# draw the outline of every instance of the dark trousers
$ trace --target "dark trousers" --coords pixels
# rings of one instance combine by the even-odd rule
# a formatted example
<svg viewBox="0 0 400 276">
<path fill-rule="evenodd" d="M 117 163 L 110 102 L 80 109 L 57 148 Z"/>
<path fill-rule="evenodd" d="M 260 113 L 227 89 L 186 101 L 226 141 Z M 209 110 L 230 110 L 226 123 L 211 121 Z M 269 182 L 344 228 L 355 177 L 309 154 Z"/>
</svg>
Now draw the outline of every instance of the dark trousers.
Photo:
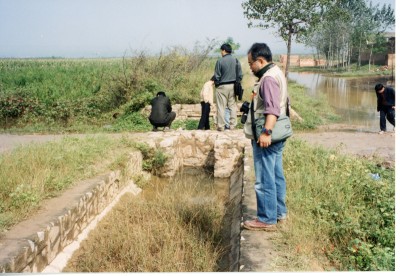
<svg viewBox="0 0 400 276">
<path fill-rule="evenodd" d="M 150 122 L 155 128 L 160 127 L 170 127 L 172 123 L 176 117 L 176 113 L 175 112 L 171 112 L 167 114 L 167 117 L 165 121 L 163 122 L 155 122 L 150 119 L 149 120 Z"/>
<path fill-rule="evenodd" d="M 391 107 L 383 107 L 380 111 L 380 127 L 381 131 L 386 131 L 386 118 L 394 127 L 395 125 L 395 109 L 394 109 Z"/>
<path fill-rule="evenodd" d="M 210 103 L 205 103 L 203 100 L 201 103 L 201 117 L 199 122 L 198 129 L 202 129 L 209 130 L 210 128 L 209 116 L 210 112 Z"/>
</svg>

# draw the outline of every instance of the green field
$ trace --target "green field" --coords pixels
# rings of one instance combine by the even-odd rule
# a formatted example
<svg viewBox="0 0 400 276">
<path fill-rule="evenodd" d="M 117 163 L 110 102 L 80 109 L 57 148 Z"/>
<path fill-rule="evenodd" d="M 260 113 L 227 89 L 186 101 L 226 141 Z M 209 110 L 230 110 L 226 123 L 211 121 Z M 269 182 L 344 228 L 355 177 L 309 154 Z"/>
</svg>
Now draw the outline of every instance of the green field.
<svg viewBox="0 0 400 276">
<path fill-rule="evenodd" d="M 118 131 L 126 120 L 135 121 L 141 131 L 141 125 L 147 120 L 134 113 L 146 106 L 158 91 L 165 91 L 173 103 L 199 103 L 199 92 L 204 82 L 212 76 L 215 60 L 195 54 L 180 54 L 177 49 L 168 53 L 153 57 L 142 54 L 134 58 L 108 59 L 0 59 L 0 127 L 10 130 L 52 132 L 59 130 L 77 132 L 94 130 L 98 131 L 102 125 L 116 124 Z M 122 115 L 119 120 L 115 120 L 116 115 Z"/>
<path fill-rule="evenodd" d="M 143 53 L 135 57 L 114 59 L 0 59 L 0 128 L 2 132 L 21 133 L 42 133 L 95 132 L 146 131 L 152 128 L 147 118 L 140 112 L 150 101 L 158 91 L 165 91 L 173 104 L 194 104 L 200 102 L 199 92 L 205 81 L 209 80 L 213 73 L 216 58 L 210 58 L 200 54 L 183 52 L 176 49 L 155 57 Z M 323 114 L 327 118 L 322 118 L 304 111 L 304 116 L 308 117 L 303 123 L 295 123 L 295 129 L 309 129 L 337 118 L 323 99 L 313 99 L 305 97 L 304 88 L 292 83 L 289 86 L 289 93 L 292 99 L 292 107 L 301 111 L 311 104 L 317 114 Z M 244 99 L 248 99 L 254 82 L 254 78 L 248 68 L 246 58 L 240 57 L 244 74 L 242 83 L 245 90 Z M 194 129 L 198 126 L 196 121 L 176 122 L 171 127 L 176 128 Z"/>
</svg>

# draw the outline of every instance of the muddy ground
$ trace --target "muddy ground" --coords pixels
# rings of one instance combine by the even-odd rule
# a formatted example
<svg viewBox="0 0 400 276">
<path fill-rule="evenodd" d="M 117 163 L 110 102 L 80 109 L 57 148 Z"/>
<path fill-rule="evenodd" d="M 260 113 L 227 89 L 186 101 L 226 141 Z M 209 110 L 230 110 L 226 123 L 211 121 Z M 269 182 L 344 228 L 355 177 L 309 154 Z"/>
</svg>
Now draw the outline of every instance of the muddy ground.
<svg viewBox="0 0 400 276">
<path fill-rule="evenodd" d="M 295 133 L 294 137 L 304 140 L 310 144 L 330 149 L 338 149 L 340 153 L 354 155 L 370 159 L 374 158 L 378 158 L 384 166 L 395 168 L 395 132 L 391 129 L 387 132 L 380 134 L 377 132 L 364 132 L 352 131 L 357 128 L 352 128 L 347 125 L 331 125 L 319 128 L 317 131 L 309 132 L 303 132 Z"/>
</svg>

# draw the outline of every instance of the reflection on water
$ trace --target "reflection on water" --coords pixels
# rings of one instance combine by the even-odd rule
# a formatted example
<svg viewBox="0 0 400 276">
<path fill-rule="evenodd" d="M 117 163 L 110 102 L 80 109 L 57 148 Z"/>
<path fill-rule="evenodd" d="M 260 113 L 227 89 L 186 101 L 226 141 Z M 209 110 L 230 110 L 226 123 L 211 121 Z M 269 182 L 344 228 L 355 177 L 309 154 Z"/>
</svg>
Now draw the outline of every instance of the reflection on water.
<svg viewBox="0 0 400 276">
<path fill-rule="evenodd" d="M 186 194 L 187 197 L 191 197 L 193 201 L 197 201 L 201 203 L 205 201 L 209 201 L 218 200 L 224 203 L 229 195 L 229 179 L 214 178 L 213 173 L 200 168 L 182 168 L 172 177 L 159 177 L 152 175 L 149 185 L 143 190 L 142 195 L 147 200 L 156 200 L 158 195 L 162 194 L 164 189 L 167 187 L 174 190 L 181 195 Z"/>
<path fill-rule="evenodd" d="M 376 95 L 374 89 L 375 85 L 378 83 L 394 87 L 394 83 L 392 84 L 390 77 L 358 78 L 352 78 L 328 77 L 317 73 L 289 72 L 289 79 L 305 86 L 309 89 L 309 95 L 317 97 L 324 94 L 329 103 L 342 118 L 342 123 L 350 125 L 355 125 L 358 131 L 379 131 L 379 114 L 376 109 L 377 105 Z"/>
</svg>

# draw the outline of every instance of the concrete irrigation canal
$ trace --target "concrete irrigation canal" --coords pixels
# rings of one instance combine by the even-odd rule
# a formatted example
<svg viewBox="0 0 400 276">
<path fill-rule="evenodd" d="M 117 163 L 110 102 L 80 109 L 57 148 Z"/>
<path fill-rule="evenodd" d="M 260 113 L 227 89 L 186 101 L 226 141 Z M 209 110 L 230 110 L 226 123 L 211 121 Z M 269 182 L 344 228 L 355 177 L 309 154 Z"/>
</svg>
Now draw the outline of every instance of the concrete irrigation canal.
<svg viewBox="0 0 400 276">
<path fill-rule="evenodd" d="M 80 242 L 86 238 L 91 230 L 96 228 L 97 223 L 108 213 L 124 194 L 131 193 L 138 197 L 142 192 L 133 179 L 150 176 L 142 170 L 142 156 L 140 152 L 132 150 L 123 169 L 110 172 L 100 176 L 80 182 L 60 196 L 46 201 L 38 214 L 20 223 L 8 231 L 0 240 L 0 272 L 24 272 L 28 273 L 45 272 L 61 272 L 74 252 L 79 248 Z M 177 131 L 166 133 L 161 132 L 137 134 L 137 142 L 146 142 L 149 146 L 162 150 L 169 158 L 161 171 L 161 177 L 166 178 L 174 177 L 183 168 L 209 169 L 219 186 L 216 192 L 221 193 L 219 197 L 229 211 L 224 219 L 224 233 L 223 242 L 226 249 L 220 262 L 220 271 L 265 271 L 265 259 L 269 253 L 268 242 L 257 234 L 251 235 L 245 234 L 241 227 L 241 223 L 245 215 L 255 215 L 255 202 L 253 184 L 250 180 L 252 172 L 252 162 L 250 142 L 244 138 L 242 131 L 217 132 L 211 131 Z"/>
</svg>

